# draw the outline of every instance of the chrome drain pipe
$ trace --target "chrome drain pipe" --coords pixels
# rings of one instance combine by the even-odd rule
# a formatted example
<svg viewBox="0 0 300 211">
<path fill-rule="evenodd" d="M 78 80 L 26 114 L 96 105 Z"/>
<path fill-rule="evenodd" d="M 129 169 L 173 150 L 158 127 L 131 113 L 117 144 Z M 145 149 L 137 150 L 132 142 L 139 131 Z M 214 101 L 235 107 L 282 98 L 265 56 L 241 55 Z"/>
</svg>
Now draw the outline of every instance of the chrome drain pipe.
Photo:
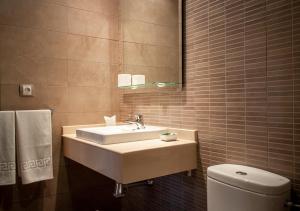
<svg viewBox="0 0 300 211">
<path fill-rule="evenodd" d="M 154 184 L 154 180 L 152 179 L 148 180 L 139 182 L 132 183 L 124 185 L 122 185 L 124 184 L 120 183 L 116 182 L 115 184 L 115 187 L 113 195 L 116 198 L 120 198 L 125 196 L 124 190 L 124 186 L 125 186 L 126 189 L 130 188 L 128 187 L 143 186 L 141 185 L 153 186 Z"/>
<path fill-rule="evenodd" d="M 114 194 L 112 195 L 116 198 L 120 198 L 125 196 L 124 192 L 123 191 L 123 184 L 119 183 L 116 182 L 115 187 Z"/>
</svg>

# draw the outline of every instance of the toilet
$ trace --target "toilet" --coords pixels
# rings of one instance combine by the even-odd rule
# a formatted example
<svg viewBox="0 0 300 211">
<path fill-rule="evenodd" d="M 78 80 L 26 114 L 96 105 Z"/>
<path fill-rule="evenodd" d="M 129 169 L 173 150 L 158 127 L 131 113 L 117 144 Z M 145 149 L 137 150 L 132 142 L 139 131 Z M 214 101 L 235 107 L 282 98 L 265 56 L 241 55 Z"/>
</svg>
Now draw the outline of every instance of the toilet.
<svg viewBox="0 0 300 211">
<path fill-rule="evenodd" d="M 207 195 L 208 211 L 287 211 L 290 209 L 284 205 L 290 198 L 291 183 L 289 179 L 273 173 L 252 167 L 230 164 L 220 164 L 222 165 L 209 166 L 207 172 Z"/>
</svg>

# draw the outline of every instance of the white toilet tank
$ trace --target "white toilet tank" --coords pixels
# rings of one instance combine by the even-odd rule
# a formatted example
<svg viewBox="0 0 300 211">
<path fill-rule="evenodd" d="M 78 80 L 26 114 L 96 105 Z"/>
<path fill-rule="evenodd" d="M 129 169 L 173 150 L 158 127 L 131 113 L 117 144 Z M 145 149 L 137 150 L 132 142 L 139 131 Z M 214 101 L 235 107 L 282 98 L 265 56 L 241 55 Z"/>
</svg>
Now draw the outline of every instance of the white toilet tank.
<svg viewBox="0 0 300 211">
<path fill-rule="evenodd" d="M 208 211 L 288 211 L 289 209 L 284 204 L 289 200 L 291 185 L 289 179 L 276 174 L 259 169 L 240 165 L 226 164 L 217 165 L 209 167 L 207 171 L 207 193 Z"/>
</svg>

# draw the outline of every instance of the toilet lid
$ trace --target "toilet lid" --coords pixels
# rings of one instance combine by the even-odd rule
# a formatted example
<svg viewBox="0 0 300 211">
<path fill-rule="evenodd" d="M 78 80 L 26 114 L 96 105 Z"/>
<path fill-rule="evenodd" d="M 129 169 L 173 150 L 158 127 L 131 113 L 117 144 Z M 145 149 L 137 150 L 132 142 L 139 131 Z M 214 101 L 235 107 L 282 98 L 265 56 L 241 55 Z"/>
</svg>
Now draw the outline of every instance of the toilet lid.
<svg viewBox="0 0 300 211">
<path fill-rule="evenodd" d="M 222 165 L 209 166 L 207 172 L 207 176 L 221 182 L 234 186 L 251 191 L 262 194 L 277 195 L 286 192 L 290 190 L 290 180 L 282 176 L 263 170 L 251 167 L 241 165 L 229 164 L 220 164 Z"/>
</svg>

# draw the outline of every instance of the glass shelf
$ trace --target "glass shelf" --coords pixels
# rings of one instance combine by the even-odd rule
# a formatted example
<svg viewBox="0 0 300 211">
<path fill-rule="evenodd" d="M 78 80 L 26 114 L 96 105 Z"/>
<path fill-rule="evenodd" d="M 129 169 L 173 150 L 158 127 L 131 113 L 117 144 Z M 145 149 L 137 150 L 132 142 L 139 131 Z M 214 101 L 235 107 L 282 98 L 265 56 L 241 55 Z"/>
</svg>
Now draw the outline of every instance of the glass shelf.
<svg viewBox="0 0 300 211">
<path fill-rule="evenodd" d="M 173 82 L 150 82 L 152 83 L 148 83 L 140 85 L 123 86 L 117 88 L 126 89 L 134 89 L 132 90 L 136 89 L 149 88 L 156 88 L 171 87 L 175 87 L 179 85 L 179 83 Z"/>
</svg>

